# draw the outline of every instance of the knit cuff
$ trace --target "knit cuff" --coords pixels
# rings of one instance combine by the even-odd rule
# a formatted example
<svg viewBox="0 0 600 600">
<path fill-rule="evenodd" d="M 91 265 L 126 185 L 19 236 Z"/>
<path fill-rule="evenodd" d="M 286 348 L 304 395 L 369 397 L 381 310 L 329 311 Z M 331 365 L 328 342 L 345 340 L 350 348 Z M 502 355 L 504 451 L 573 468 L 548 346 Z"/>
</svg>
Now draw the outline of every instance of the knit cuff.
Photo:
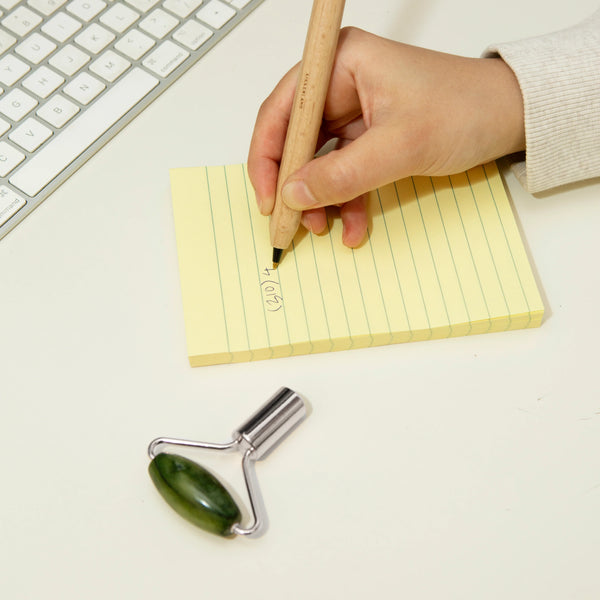
<svg viewBox="0 0 600 600">
<path fill-rule="evenodd" d="M 526 189 L 533 193 L 575 181 L 600 176 L 600 10 L 582 23 L 562 31 L 519 41 L 495 44 L 486 49 L 484 57 L 498 55 L 511 67 L 517 78 L 523 95 L 525 120 L 526 159 L 524 164 L 516 165 L 515 171 Z"/>
</svg>

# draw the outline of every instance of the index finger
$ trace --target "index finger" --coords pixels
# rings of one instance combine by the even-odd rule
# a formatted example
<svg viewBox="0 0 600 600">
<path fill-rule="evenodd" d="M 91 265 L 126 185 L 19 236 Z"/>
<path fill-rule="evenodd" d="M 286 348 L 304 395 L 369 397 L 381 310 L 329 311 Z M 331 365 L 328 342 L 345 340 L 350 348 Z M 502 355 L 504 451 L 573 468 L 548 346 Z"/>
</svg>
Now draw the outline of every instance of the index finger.
<svg viewBox="0 0 600 600">
<path fill-rule="evenodd" d="M 248 173 L 256 194 L 257 202 L 263 216 L 271 213 L 274 206 L 278 174 L 295 91 L 299 65 L 295 65 L 281 80 L 260 107 L 251 140 L 248 159 Z"/>
</svg>

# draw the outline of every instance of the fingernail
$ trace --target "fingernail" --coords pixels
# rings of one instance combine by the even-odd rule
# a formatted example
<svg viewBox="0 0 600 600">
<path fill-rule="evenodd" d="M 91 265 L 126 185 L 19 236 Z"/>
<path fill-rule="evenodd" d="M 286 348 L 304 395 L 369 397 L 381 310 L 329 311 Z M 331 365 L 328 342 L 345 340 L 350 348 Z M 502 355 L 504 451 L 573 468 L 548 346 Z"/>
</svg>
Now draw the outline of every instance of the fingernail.
<svg viewBox="0 0 600 600">
<path fill-rule="evenodd" d="M 306 185 L 303 181 L 292 181 L 284 186 L 281 193 L 283 201 L 291 208 L 298 210 L 304 210 L 314 206 L 318 203 Z"/>
<path fill-rule="evenodd" d="M 309 231 L 313 233 L 320 233 L 320 223 L 318 215 L 310 211 L 303 213 L 301 221 L 305 228 Z"/>
</svg>

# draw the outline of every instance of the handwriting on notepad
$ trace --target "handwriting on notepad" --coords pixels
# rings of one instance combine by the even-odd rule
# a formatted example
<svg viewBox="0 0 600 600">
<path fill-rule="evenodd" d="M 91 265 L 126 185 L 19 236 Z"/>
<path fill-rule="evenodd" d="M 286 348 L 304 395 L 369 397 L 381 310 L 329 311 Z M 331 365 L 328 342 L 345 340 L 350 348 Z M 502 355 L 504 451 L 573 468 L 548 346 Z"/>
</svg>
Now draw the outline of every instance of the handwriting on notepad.
<svg viewBox="0 0 600 600">
<path fill-rule="evenodd" d="M 260 273 L 260 283 L 264 302 L 266 310 L 270 312 L 278 312 L 283 306 L 283 298 L 281 294 L 281 287 L 279 281 L 275 275 L 275 269 L 271 269 L 266 266 Z"/>
</svg>

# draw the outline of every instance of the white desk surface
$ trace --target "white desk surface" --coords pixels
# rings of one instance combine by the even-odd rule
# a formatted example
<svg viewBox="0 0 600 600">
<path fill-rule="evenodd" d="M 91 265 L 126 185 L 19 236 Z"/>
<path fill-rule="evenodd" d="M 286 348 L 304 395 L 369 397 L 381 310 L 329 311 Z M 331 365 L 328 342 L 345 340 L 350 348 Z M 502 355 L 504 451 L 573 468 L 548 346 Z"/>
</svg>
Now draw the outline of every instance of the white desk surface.
<svg viewBox="0 0 600 600">
<path fill-rule="evenodd" d="M 244 161 L 257 108 L 279 78 L 301 53 L 311 2 L 266 0 L 255 12 L 0 243 L 0 437 L 3 452 L 0 473 L 0 597 L 9 600 L 173 599 L 360 599 L 366 597 L 425 599 L 579 600 L 600 598 L 600 398 L 598 336 L 600 329 L 600 235 L 600 180 L 533 197 L 505 170 L 506 179 L 547 307 L 545 322 L 537 329 L 258 362 L 191 369 L 187 364 L 168 176 L 169 167 Z M 157 494 L 147 474 L 146 444 L 160 434 L 221 442 L 282 384 L 299 391 L 311 406 L 311 415 L 274 453 L 255 467 L 270 522 L 265 536 L 224 540 L 201 532 L 178 517 Z M 344 22 L 393 38 L 450 52 L 478 56 L 487 44 L 542 33 L 575 23 L 596 9 L 597 0 L 550 4 L 546 0 L 365 2 L 348 0 Z"/>
</svg>

